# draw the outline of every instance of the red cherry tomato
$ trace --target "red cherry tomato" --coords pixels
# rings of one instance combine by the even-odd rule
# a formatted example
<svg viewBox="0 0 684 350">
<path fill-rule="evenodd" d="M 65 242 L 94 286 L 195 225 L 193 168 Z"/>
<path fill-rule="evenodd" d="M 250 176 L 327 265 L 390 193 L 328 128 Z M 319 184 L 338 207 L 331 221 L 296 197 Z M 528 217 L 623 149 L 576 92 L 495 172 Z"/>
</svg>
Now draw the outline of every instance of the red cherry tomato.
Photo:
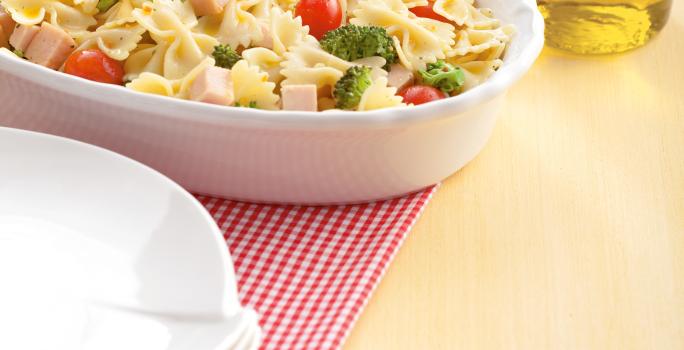
<svg viewBox="0 0 684 350">
<path fill-rule="evenodd" d="M 410 8 L 410 11 L 414 13 L 416 16 L 421 17 L 428 18 L 447 23 L 451 22 L 450 20 L 438 14 L 433 10 L 433 6 L 434 2 L 430 1 L 427 5 Z"/>
<path fill-rule="evenodd" d="M 403 97 L 404 103 L 418 105 L 442 99 L 446 98 L 447 96 L 444 92 L 431 86 L 419 85 L 414 85 L 405 88 L 398 92 L 398 95 Z"/>
<path fill-rule="evenodd" d="M 340 27 L 342 20 L 342 11 L 338 0 L 300 0 L 295 9 L 295 15 L 302 18 L 303 25 L 308 25 L 310 34 L 319 40 L 329 31 Z"/>
<path fill-rule="evenodd" d="M 90 80 L 104 83 L 117 84 L 123 84 L 123 79 L 124 71 L 121 63 L 109 57 L 101 51 L 96 49 L 90 49 L 73 53 L 66 61 L 64 69 L 65 73 L 81 77 Z"/>
</svg>

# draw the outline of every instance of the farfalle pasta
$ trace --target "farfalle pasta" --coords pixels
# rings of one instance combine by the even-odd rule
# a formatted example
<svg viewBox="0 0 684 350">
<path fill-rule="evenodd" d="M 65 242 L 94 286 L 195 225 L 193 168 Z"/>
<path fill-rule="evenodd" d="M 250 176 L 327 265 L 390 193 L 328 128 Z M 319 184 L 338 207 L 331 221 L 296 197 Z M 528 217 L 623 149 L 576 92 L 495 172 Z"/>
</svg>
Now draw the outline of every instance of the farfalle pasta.
<svg viewBox="0 0 684 350">
<path fill-rule="evenodd" d="M 328 1 L 296 0 L 0 0 L 0 44 L 20 57 L 56 70 L 103 83 L 119 84 L 138 92 L 228 106 L 269 110 L 321 111 L 338 109 L 364 111 L 414 105 L 461 94 L 485 82 L 502 66 L 505 53 L 515 33 L 515 27 L 503 24 L 492 10 L 478 6 L 477 0 L 332 0 Z"/>
<path fill-rule="evenodd" d="M 301 18 L 293 16 L 291 11 L 284 12 L 277 7 L 273 7 L 270 13 L 270 22 L 260 45 L 271 49 L 279 55 L 283 55 L 292 47 L 303 42 L 315 43 L 315 38 L 308 35 L 308 28 L 303 26 Z"/>
<path fill-rule="evenodd" d="M 466 29 L 459 32 L 457 40 L 454 46 L 447 52 L 447 56 L 451 57 L 456 56 L 466 56 L 472 54 L 481 54 L 487 51 L 493 51 L 493 56 L 491 52 L 487 54 L 492 59 L 501 57 L 503 51 L 506 47 L 515 31 L 513 27 L 509 26 L 506 26 L 494 29 Z"/>
<path fill-rule="evenodd" d="M 85 32 L 75 37 L 78 44 L 77 51 L 88 49 L 97 48 L 106 54 L 107 56 L 116 60 L 123 61 L 127 59 L 132 51 L 138 47 L 138 43 L 142 40 L 142 36 L 147 30 L 136 22 L 131 22 L 114 21 L 105 24 L 93 32 Z"/>
<path fill-rule="evenodd" d="M 281 82 L 284 77 L 282 76 L 281 72 L 282 68 L 281 65 L 284 59 L 284 57 L 267 48 L 261 47 L 257 47 L 253 48 L 247 49 L 242 52 L 242 57 L 250 64 L 259 68 L 259 69 L 267 74 L 269 80 L 277 84 Z"/>
<path fill-rule="evenodd" d="M 459 26 L 465 26 L 469 28 L 475 28 L 479 29 L 486 28 L 492 28 L 499 25 L 499 21 L 493 17 L 490 9 L 479 9 L 474 6 L 474 0 L 436 0 L 433 7 L 434 12 L 452 21 Z"/>
<path fill-rule="evenodd" d="M 190 29 L 197 24 L 189 3 L 178 0 L 167 1 L 161 0 L 156 0 L 152 3 L 145 3 L 142 8 L 133 10 L 132 14 L 136 21 L 149 32 L 150 36 L 157 44 L 156 51 L 163 56 L 161 75 L 170 79 L 177 79 L 186 75 L 209 55 L 218 42 L 215 38 L 206 34 L 194 32 Z"/>
<path fill-rule="evenodd" d="M 318 89 L 332 88 L 348 69 L 352 67 L 352 63 L 339 58 L 323 50 L 316 44 L 311 44 L 306 43 L 293 47 L 285 55 L 285 60 L 282 64 L 282 68 L 281 72 L 285 78 L 282 82 L 281 85 L 296 84 L 311 84 L 316 85 Z"/>
<path fill-rule="evenodd" d="M 222 13 L 210 16 L 205 16 L 200 19 L 200 24 L 199 31 L 207 33 L 215 37 L 224 44 L 228 44 L 235 49 L 239 47 L 249 47 L 253 42 L 257 42 L 264 39 L 268 25 L 270 21 L 269 15 L 270 15 L 271 4 L 270 0 L 228 0 Z"/>
<path fill-rule="evenodd" d="M 274 93 L 275 87 L 274 83 L 268 81 L 268 75 L 260 71 L 258 67 L 249 65 L 247 61 L 243 60 L 236 63 L 231 70 L 232 83 L 234 87 L 234 94 L 235 100 L 239 105 L 248 106 L 252 104 L 264 109 L 273 110 L 278 109 L 279 96 Z"/>
</svg>

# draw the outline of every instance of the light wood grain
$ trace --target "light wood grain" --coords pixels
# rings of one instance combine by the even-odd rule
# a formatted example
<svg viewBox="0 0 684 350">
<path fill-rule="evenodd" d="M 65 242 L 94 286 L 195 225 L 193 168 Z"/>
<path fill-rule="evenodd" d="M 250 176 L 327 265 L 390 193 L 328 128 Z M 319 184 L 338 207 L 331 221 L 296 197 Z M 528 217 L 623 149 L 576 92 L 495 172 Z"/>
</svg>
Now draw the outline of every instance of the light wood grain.
<svg viewBox="0 0 684 350">
<path fill-rule="evenodd" d="M 445 182 L 407 240 L 346 343 L 345 349 L 399 350 L 404 349 L 636 349 L 684 350 L 684 2 L 676 1 L 672 20 L 660 36 L 646 47 L 626 55 L 608 58 L 580 58 L 546 50 L 534 68 L 509 94 L 508 104 L 487 147 L 473 163 Z"/>
</svg>

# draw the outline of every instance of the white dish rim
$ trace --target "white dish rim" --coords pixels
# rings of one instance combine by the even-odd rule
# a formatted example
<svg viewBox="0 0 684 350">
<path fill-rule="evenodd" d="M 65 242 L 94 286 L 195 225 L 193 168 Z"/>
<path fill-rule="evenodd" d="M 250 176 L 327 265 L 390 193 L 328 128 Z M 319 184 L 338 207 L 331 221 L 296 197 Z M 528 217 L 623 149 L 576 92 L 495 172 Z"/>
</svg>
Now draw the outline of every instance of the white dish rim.
<svg viewBox="0 0 684 350">
<path fill-rule="evenodd" d="M 332 111 L 326 112 L 272 111 L 221 106 L 138 92 L 119 86 L 98 83 L 49 69 L 18 58 L 13 55 L 0 54 L 0 69 L 10 74 L 67 94 L 109 105 L 115 105 L 116 101 L 125 100 L 128 105 L 124 108 L 145 111 L 144 107 L 154 106 L 156 114 L 163 114 L 169 118 L 189 119 L 216 124 L 256 125 L 264 128 L 283 129 L 352 128 L 385 127 L 442 118 L 446 115 L 455 115 L 490 100 L 503 93 L 527 72 L 540 54 L 544 44 L 544 20 L 537 8 L 536 0 L 518 0 L 516 5 L 533 14 L 531 39 L 515 60 L 507 62 L 489 79 L 475 88 L 457 96 L 417 106 L 407 107 L 396 107 L 371 111 Z"/>
</svg>

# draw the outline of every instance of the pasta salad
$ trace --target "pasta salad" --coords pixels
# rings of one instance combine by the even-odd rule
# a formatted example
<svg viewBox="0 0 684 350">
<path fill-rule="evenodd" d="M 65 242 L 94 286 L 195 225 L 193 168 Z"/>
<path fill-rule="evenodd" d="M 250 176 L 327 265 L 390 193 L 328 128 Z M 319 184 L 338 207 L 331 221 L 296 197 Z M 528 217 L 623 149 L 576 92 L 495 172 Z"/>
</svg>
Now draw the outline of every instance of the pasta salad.
<svg viewBox="0 0 684 350">
<path fill-rule="evenodd" d="M 482 83 L 501 66 L 503 54 L 515 31 L 512 26 L 502 24 L 489 9 L 478 7 L 474 0 L 108 0 L 0 0 L 0 49 L 40 65 L 97 82 L 122 85 L 136 91 L 221 105 L 272 110 L 321 111 L 334 109 L 364 111 L 398 106 L 417 105 L 457 95 Z"/>
</svg>

